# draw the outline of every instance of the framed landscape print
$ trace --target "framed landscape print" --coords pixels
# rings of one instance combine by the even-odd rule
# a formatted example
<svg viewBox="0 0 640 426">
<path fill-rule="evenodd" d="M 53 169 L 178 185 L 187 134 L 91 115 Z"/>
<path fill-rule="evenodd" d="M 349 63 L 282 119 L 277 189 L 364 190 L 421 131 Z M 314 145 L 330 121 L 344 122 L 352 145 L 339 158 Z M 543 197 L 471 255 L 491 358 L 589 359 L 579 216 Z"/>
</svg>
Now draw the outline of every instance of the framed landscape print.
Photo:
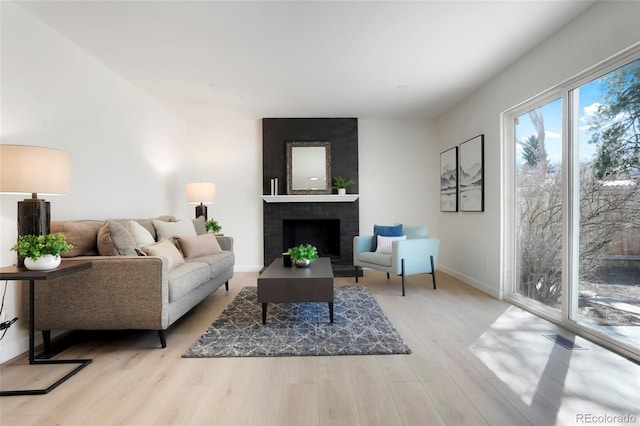
<svg viewBox="0 0 640 426">
<path fill-rule="evenodd" d="M 455 147 L 441 153 L 440 166 L 440 176 L 441 180 L 440 189 L 440 211 L 445 212 L 458 212 L 458 206 L 458 147 Z"/>
<path fill-rule="evenodd" d="M 483 152 L 484 136 L 482 134 L 460 144 L 459 175 L 459 193 L 460 211 L 477 212 L 484 212 L 484 157 Z"/>
</svg>

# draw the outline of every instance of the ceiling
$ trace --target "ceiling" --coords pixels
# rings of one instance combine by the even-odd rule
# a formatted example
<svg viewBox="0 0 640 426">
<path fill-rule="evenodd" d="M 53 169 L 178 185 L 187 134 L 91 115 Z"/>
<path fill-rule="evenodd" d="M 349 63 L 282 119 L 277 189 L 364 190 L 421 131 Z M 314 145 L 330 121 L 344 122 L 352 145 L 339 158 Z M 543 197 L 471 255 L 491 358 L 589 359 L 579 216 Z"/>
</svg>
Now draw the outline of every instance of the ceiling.
<svg viewBox="0 0 640 426">
<path fill-rule="evenodd" d="M 594 3 L 590 1 L 292 1 L 26 1 L 19 4 L 94 57 L 186 118 L 205 118 L 217 115 L 253 118 L 283 117 L 429 118 L 437 116 L 473 92 L 508 65 L 539 44 Z"/>
</svg>

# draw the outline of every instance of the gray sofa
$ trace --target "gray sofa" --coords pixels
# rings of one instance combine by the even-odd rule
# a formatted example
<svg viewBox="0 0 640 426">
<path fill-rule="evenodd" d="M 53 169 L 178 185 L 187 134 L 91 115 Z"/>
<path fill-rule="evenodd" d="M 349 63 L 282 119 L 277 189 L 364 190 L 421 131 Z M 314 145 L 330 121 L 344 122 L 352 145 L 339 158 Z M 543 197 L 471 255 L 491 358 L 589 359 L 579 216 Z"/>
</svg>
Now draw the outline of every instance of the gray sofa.
<svg viewBox="0 0 640 426">
<path fill-rule="evenodd" d="M 166 239 L 157 231 L 180 223 L 188 226 L 187 221 L 178 221 L 170 215 L 153 219 L 95 221 L 97 220 L 55 221 L 51 222 L 51 233 L 62 232 L 74 248 L 63 256 L 71 260 L 90 260 L 93 266 L 85 271 L 45 282 L 37 281 L 35 289 L 35 329 L 42 331 L 46 350 L 50 344 L 50 330 L 113 330 L 132 329 L 157 330 L 162 347 L 166 347 L 166 337 L 164 331 L 205 298 L 224 284 L 228 291 L 228 281 L 232 278 L 235 260 L 232 237 L 207 235 L 203 217 L 192 221 L 194 234 Z M 133 227 L 137 230 L 145 229 L 153 239 L 162 241 L 144 247 L 134 238 L 135 232 L 122 231 Z M 170 255 L 147 255 L 160 247 L 172 250 Z M 170 246 L 175 248 L 176 257 Z"/>
</svg>

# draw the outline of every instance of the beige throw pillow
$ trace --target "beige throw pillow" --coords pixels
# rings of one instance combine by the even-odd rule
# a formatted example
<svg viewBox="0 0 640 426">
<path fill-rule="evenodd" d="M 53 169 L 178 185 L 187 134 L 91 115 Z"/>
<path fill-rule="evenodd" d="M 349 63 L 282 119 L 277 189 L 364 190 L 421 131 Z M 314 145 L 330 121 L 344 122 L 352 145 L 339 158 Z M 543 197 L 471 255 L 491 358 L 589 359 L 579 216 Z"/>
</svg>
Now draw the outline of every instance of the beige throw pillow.
<svg viewBox="0 0 640 426">
<path fill-rule="evenodd" d="M 126 224 L 125 228 L 129 231 L 135 240 L 137 248 L 142 247 L 153 244 L 156 242 L 154 238 L 148 230 L 136 221 L 130 219 Z"/>
<path fill-rule="evenodd" d="M 157 256 L 166 258 L 168 262 L 168 269 L 171 270 L 180 265 L 184 264 L 185 262 L 182 256 L 173 243 L 166 239 L 161 239 L 160 241 L 151 245 L 140 248 L 143 253 L 149 256 Z"/>
<path fill-rule="evenodd" d="M 157 238 L 159 242 L 163 238 L 170 239 L 175 237 L 192 236 L 196 236 L 195 228 L 191 220 L 183 220 L 175 222 L 166 222 L 158 220 L 154 220 L 152 221 L 157 233 Z"/>
<path fill-rule="evenodd" d="M 177 240 L 184 257 L 189 258 L 221 253 L 222 250 L 214 234 L 203 234 L 203 235 L 184 237 L 178 237 Z"/>
<path fill-rule="evenodd" d="M 99 254 L 103 256 L 136 256 L 136 242 L 133 236 L 121 225 L 115 222 L 109 221 L 98 230 L 97 243 Z"/>
</svg>

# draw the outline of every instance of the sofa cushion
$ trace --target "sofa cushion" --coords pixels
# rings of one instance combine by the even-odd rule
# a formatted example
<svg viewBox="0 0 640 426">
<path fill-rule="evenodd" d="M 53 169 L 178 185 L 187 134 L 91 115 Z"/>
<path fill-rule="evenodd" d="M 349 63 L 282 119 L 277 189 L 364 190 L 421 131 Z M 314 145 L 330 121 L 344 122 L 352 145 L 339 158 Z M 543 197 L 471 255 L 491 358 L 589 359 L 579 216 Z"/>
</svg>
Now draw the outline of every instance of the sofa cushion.
<svg viewBox="0 0 640 426">
<path fill-rule="evenodd" d="M 136 241 L 129 231 L 121 225 L 115 222 L 108 221 L 98 230 L 97 243 L 99 254 L 103 256 L 136 256 Z"/>
<path fill-rule="evenodd" d="M 214 234 L 205 234 L 201 235 L 184 237 L 177 237 L 176 239 L 185 258 L 198 257 L 208 255 L 221 253 L 222 250 Z"/>
<path fill-rule="evenodd" d="M 407 239 L 424 238 L 428 238 L 428 226 L 424 225 L 423 226 L 419 226 L 403 225 L 403 234 L 407 236 Z"/>
<path fill-rule="evenodd" d="M 125 228 L 130 232 L 134 239 L 137 247 L 142 247 L 153 244 L 156 242 L 153 236 L 149 230 L 141 225 L 135 220 L 129 220 L 126 224 Z"/>
<path fill-rule="evenodd" d="M 151 245 L 140 248 L 140 249 L 145 255 L 163 257 L 167 259 L 168 263 L 168 270 L 171 270 L 185 263 L 184 259 L 178 250 L 172 242 L 166 239 L 161 239 L 160 241 Z"/>
<path fill-rule="evenodd" d="M 403 236 L 403 228 L 401 223 L 397 225 L 390 226 L 378 225 L 374 225 L 374 231 L 373 235 L 371 251 L 375 252 L 377 248 L 377 235 L 386 236 Z"/>
<path fill-rule="evenodd" d="M 87 256 L 93 256 L 98 255 L 97 236 L 99 229 L 105 224 L 105 220 L 75 220 L 71 221 L 51 221 L 51 233 L 62 233 L 73 247 L 68 251 L 60 255 L 66 258 L 86 255 Z"/>
<path fill-rule="evenodd" d="M 397 237 L 387 237 L 378 235 L 377 240 L 378 238 L 377 248 L 375 253 L 384 254 L 392 254 L 392 242 L 397 241 L 405 240 L 407 239 L 406 235 L 401 236 Z"/>
<path fill-rule="evenodd" d="M 372 252 L 363 252 L 359 254 L 358 259 L 362 262 L 378 265 L 385 267 L 391 267 L 392 260 L 392 256 L 389 254 L 384 254 Z"/>
<path fill-rule="evenodd" d="M 169 302 L 177 301 L 183 296 L 192 290 L 210 279 L 210 274 L 209 265 L 202 262 L 189 262 L 178 266 L 168 272 Z"/>
<path fill-rule="evenodd" d="M 182 220 L 174 222 L 166 222 L 159 220 L 152 220 L 153 224 L 156 230 L 158 242 L 161 238 L 170 239 L 175 237 L 188 236 L 195 236 L 196 234 L 195 228 L 193 224 L 190 220 Z"/>
<path fill-rule="evenodd" d="M 234 266 L 235 262 L 235 257 L 234 252 L 224 251 L 217 254 L 203 256 L 195 258 L 190 258 L 186 259 L 187 264 L 193 262 L 200 263 L 204 263 L 208 264 L 210 271 L 210 277 L 214 278 L 223 273 Z"/>
</svg>

